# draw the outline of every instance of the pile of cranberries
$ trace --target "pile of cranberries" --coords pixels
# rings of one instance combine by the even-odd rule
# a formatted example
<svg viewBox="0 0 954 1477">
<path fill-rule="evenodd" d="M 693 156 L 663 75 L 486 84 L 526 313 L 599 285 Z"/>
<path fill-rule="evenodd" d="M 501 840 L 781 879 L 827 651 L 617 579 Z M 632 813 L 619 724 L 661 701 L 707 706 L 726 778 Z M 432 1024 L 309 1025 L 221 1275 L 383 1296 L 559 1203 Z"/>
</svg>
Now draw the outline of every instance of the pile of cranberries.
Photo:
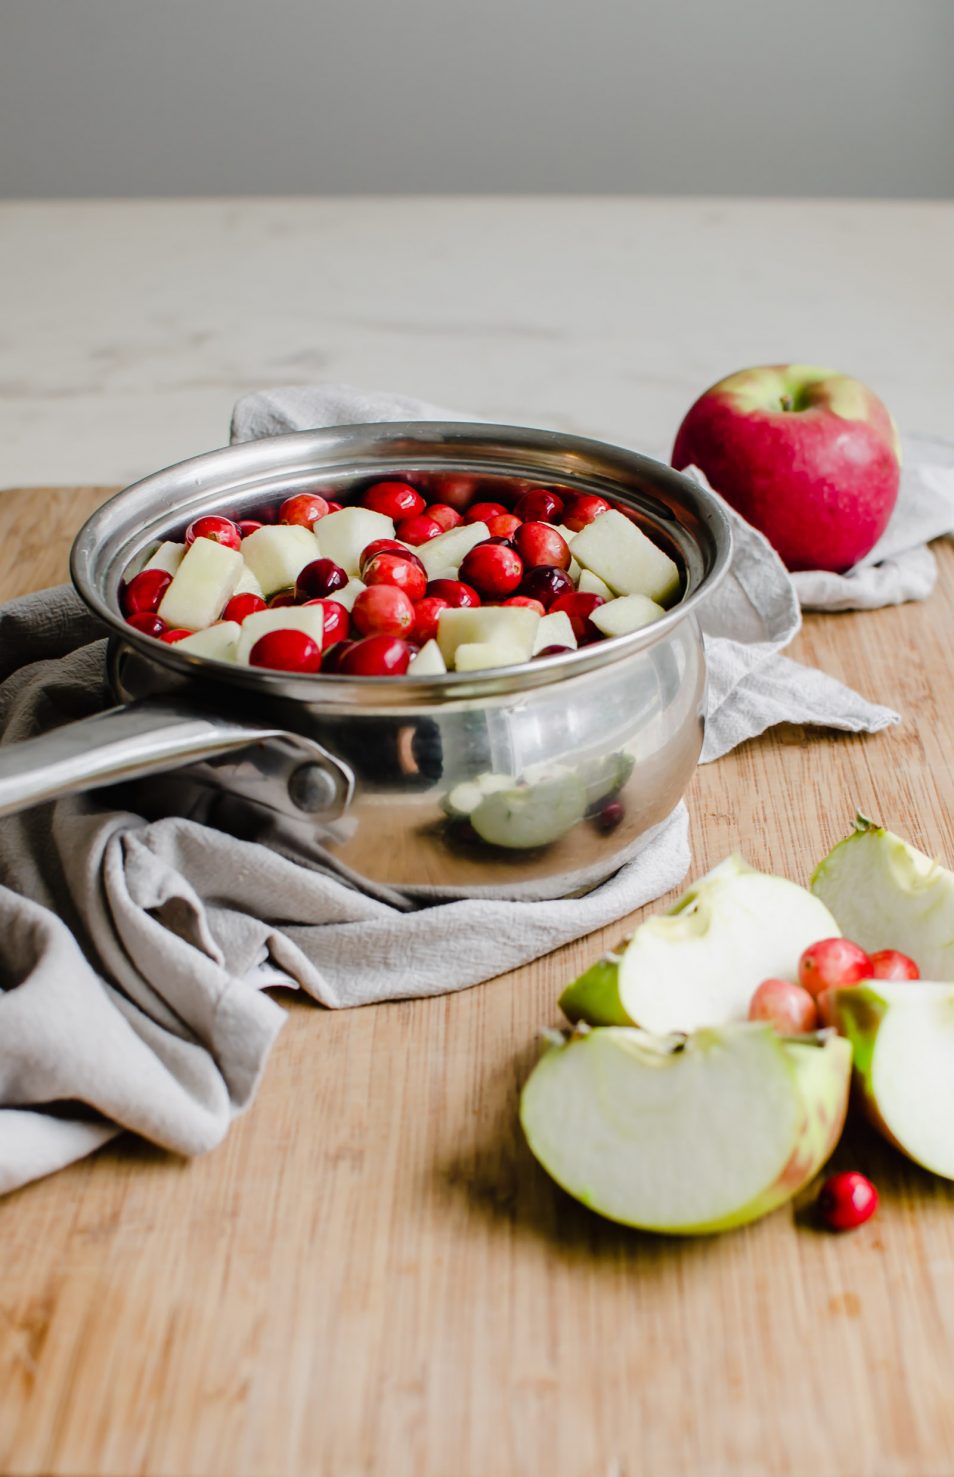
<svg viewBox="0 0 954 1477">
<path fill-rule="evenodd" d="M 417 650 L 436 635 L 440 612 L 448 608 L 487 605 L 525 605 L 540 614 L 565 611 L 580 646 L 604 638 L 588 617 L 605 598 L 578 590 L 571 575 L 571 551 L 557 524 L 576 532 L 610 509 L 602 497 L 536 487 L 521 493 L 510 510 L 498 501 L 475 500 L 460 511 L 448 502 L 429 503 L 410 482 L 381 481 L 366 489 L 357 504 L 391 518 L 395 525 L 395 539 L 379 538 L 363 548 L 358 575 L 366 588 L 356 596 L 350 611 L 334 597 L 349 583 L 349 573 L 329 559 L 321 557 L 303 567 L 294 586 L 272 594 L 267 600 L 255 594 L 236 594 L 225 607 L 220 619 L 241 623 L 253 612 L 280 606 L 322 603 L 324 610 L 324 640 L 321 645 L 301 630 L 276 630 L 262 637 L 250 651 L 250 664 L 281 670 L 379 676 L 404 674 Z M 192 633 L 183 629 L 168 629 L 156 612 L 172 577 L 159 569 L 146 569 L 131 579 L 121 590 L 121 607 L 129 625 L 164 642 L 174 643 Z M 460 563 L 456 578 L 430 578 L 415 549 L 458 525 L 485 522 L 490 536 L 471 548 Z M 186 545 L 205 537 L 240 551 L 243 539 L 265 525 L 261 521 L 206 515 L 191 523 L 185 534 Z M 343 506 L 316 493 L 301 493 L 284 500 L 274 522 L 312 527 Z M 551 645 L 537 655 L 549 656 L 571 648 Z"/>
</svg>

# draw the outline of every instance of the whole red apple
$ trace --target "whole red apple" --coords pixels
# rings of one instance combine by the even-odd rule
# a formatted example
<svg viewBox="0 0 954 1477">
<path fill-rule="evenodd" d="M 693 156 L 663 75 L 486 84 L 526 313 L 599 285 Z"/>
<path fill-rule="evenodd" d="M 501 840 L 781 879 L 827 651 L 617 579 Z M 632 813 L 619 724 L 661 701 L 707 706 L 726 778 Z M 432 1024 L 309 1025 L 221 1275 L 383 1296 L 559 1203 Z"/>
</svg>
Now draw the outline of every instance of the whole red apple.
<svg viewBox="0 0 954 1477">
<path fill-rule="evenodd" d="M 860 381 L 831 370 L 805 365 L 774 365 L 742 370 L 715 384 L 696 401 L 681 424 L 673 449 L 672 464 L 677 470 L 693 464 L 744 518 L 764 533 L 790 570 L 820 569 L 843 573 L 869 552 L 886 527 L 897 498 L 900 474 L 900 447 L 896 426 L 884 403 Z"/>
</svg>

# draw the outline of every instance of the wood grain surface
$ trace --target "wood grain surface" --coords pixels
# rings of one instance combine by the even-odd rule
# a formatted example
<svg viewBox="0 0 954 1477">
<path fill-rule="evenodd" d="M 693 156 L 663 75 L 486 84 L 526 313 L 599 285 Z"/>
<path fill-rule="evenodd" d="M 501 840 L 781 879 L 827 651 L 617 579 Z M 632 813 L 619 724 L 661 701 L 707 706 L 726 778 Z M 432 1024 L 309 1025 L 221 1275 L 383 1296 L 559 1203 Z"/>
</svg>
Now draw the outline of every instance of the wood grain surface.
<svg viewBox="0 0 954 1477">
<path fill-rule="evenodd" d="M 840 1238 L 816 1230 L 807 1200 L 738 1233 L 683 1243 L 608 1225 L 558 1191 L 531 1159 L 516 1125 L 517 1092 L 537 1053 L 536 1030 L 556 1022 L 559 987 L 622 930 L 617 925 L 512 974 L 454 996 L 334 1014 L 293 1000 L 258 1100 L 216 1153 L 185 1163 L 125 1137 L 87 1161 L 0 1201 L 0 1470 L 9 1474 L 385 1474 L 390 1477 L 606 1477 L 792 1474 L 928 1477 L 954 1472 L 954 1186 L 928 1176 L 858 1126 L 849 1131 L 833 1163 L 871 1173 L 883 1196 L 876 1219 Z M 954 553 L 942 548 L 940 586 L 926 605 L 809 619 L 792 652 L 903 711 L 900 727 L 867 739 L 784 728 L 699 771 L 689 792 L 695 873 L 739 846 L 753 863 L 805 881 L 813 864 L 846 830 L 857 805 L 946 859 L 954 859 L 951 652 L 954 645 Z M 92 488 L 4 493 L 0 588 L 4 597 L 63 579 L 72 531 L 104 494 Z"/>
</svg>

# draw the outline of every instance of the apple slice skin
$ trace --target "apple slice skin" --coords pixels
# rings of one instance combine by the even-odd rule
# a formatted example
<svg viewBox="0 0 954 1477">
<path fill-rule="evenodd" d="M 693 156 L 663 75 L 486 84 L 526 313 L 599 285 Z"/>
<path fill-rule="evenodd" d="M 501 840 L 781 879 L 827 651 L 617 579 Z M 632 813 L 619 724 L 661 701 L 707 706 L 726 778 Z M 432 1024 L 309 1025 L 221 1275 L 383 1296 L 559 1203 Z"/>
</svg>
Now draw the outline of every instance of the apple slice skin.
<svg viewBox="0 0 954 1477">
<path fill-rule="evenodd" d="M 824 1014 L 852 1047 L 854 1089 L 870 1122 L 885 1138 L 910 1159 L 937 1175 L 954 1181 L 954 987 L 948 982 L 922 980 L 900 982 L 874 981 L 824 992 L 820 999 Z M 904 1051 L 904 1036 L 917 1016 L 921 1016 L 923 1042 L 938 1048 L 935 1061 Z M 900 1084 L 909 1085 L 899 1102 L 891 1102 Z M 923 1114 L 921 1123 L 911 1122 L 911 1107 Z M 905 1054 L 911 1057 L 910 1068 L 904 1061 Z"/>
<path fill-rule="evenodd" d="M 836 918 L 842 931 L 870 954 L 885 948 L 895 948 L 915 959 L 924 978 L 938 981 L 954 980 L 954 874 L 889 831 L 859 818 L 855 832 L 833 848 L 816 869 L 811 881 L 812 892 L 827 905 Z"/>
<path fill-rule="evenodd" d="M 698 1050 L 721 1053 L 720 1076 L 726 1093 L 733 1091 L 753 1049 L 762 1057 L 766 1083 L 747 1103 L 751 1123 L 764 1111 L 775 1134 L 783 1111 L 789 1113 L 789 1153 L 775 1151 L 786 1139 L 779 1133 L 777 1145 L 769 1144 L 765 1182 L 748 1188 L 742 1202 L 707 1219 L 664 1220 L 653 1210 L 638 1173 L 622 1188 L 628 1204 L 622 1205 L 619 1185 L 610 1174 L 608 1203 L 602 1203 L 601 1166 L 581 1180 L 576 1161 L 581 1146 L 571 1140 L 585 1114 L 568 1114 L 564 1105 L 578 1095 L 581 1076 L 592 1107 L 598 1098 L 605 1097 L 621 1132 L 618 1143 L 622 1155 L 630 1152 L 629 1138 L 652 1137 L 665 1120 L 662 1112 L 647 1112 L 641 1125 L 634 1114 L 627 1120 L 623 1093 L 611 1099 L 612 1058 L 620 1052 L 647 1050 L 661 1069 L 674 1072 L 672 1102 L 678 1112 L 680 1063 L 665 1039 L 630 1029 L 602 1028 L 586 1032 L 548 1050 L 526 1082 L 521 1098 L 520 1120 L 532 1152 L 555 1181 L 573 1197 L 607 1219 L 644 1230 L 677 1235 L 705 1235 L 733 1229 L 761 1218 L 791 1199 L 819 1172 L 839 1140 L 846 1116 L 851 1075 L 851 1052 L 847 1042 L 836 1036 L 782 1041 L 769 1026 L 738 1023 L 725 1029 L 698 1032 L 685 1043 L 687 1057 Z M 698 1127 L 694 1151 L 723 1157 L 734 1142 L 716 1112 Z M 613 1152 L 611 1133 L 596 1150 L 604 1156 Z M 593 1059 L 587 1074 L 580 1057 L 585 1051 Z M 638 1158 L 629 1164 L 630 1171 L 638 1169 Z M 554 1111 L 558 1116 L 556 1133 L 552 1127 Z"/>
</svg>

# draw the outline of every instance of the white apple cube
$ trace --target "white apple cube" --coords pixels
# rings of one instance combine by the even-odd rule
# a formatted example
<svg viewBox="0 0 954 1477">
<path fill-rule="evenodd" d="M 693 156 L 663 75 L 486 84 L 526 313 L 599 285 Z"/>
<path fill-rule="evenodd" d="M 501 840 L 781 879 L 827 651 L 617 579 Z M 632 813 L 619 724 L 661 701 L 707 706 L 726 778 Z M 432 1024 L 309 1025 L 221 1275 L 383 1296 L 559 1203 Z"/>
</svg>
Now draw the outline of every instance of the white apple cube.
<svg viewBox="0 0 954 1477">
<path fill-rule="evenodd" d="M 661 603 L 677 595 L 681 576 L 677 564 L 623 514 L 611 508 L 581 530 L 573 542 L 572 553 L 579 564 L 599 576 L 612 590 L 621 595 L 641 594 Z"/>
<path fill-rule="evenodd" d="M 358 596 L 367 586 L 358 578 L 351 578 L 347 584 L 336 592 L 330 597 L 343 606 L 346 610 L 351 611 Z"/>
<path fill-rule="evenodd" d="M 242 542 L 241 554 L 266 596 L 294 585 L 302 569 L 321 556 L 316 536 L 302 525 L 266 525 L 249 535 Z"/>
<path fill-rule="evenodd" d="M 239 624 L 231 621 L 222 621 L 198 631 L 176 643 L 175 650 L 198 656 L 226 662 L 235 662 L 241 631 Z"/>
<path fill-rule="evenodd" d="M 466 672 L 496 668 L 522 664 L 528 659 L 524 646 L 499 640 L 494 642 L 463 643 L 456 648 L 454 660 L 455 671 Z"/>
<path fill-rule="evenodd" d="M 412 659 L 408 667 L 407 675 L 419 678 L 442 675 L 446 674 L 447 668 L 436 640 L 432 639 L 426 642 Z"/>
<path fill-rule="evenodd" d="M 361 555 L 369 543 L 382 538 L 394 539 L 395 525 L 390 518 L 372 510 L 354 506 L 348 506 L 319 520 L 315 527 L 322 557 L 331 559 L 350 575 L 358 575 Z"/>
<path fill-rule="evenodd" d="M 415 551 L 425 567 L 429 580 L 436 578 L 456 578 L 461 562 L 470 549 L 489 538 L 491 532 L 483 521 L 470 524 L 463 524 L 451 529 L 419 546 Z"/>
<path fill-rule="evenodd" d="M 520 606 L 485 606 L 474 608 L 449 608 L 441 611 L 438 620 L 437 640 L 443 657 L 448 667 L 455 665 L 455 654 L 461 645 L 492 643 L 519 649 L 522 654 L 518 660 L 526 661 L 531 656 L 535 637 L 541 618 L 534 610 Z"/>
<path fill-rule="evenodd" d="M 590 593 L 598 595 L 607 602 L 615 599 L 615 592 L 597 575 L 588 569 L 581 569 L 576 579 L 577 588 L 582 593 Z"/>
<path fill-rule="evenodd" d="M 142 569 L 157 569 L 174 575 L 177 571 L 187 550 L 185 544 L 171 541 L 164 541 L 150 554 L 142 565 Z"/>
<path fill-rule="evenodd" d="M 252 647 L 263 635 L 280 630 L 299 630 L 311 637 L 322 650 L 326 646 L 323 607 L 319 605 L 307 606 L 288 606 L 254 612 L 247 616 L 241 627 L 236 660 L 247 665 Z"/>
<path fill-rule="evenodd" d="M 535 655 L 549 646 L 565 646 L 575 650 L 578 645 L 569 616 L 564 611 L 548 614 L 541 618 L 534 638 L 531 655 Z"/>
<path fill-rule="evenodd" d="M 654 622 L 666 614 L 665 609 L 644 595 L 632 594 L 610 600 L 592 612 L 590 618 L 593 624 L 607 637 L 616 637 L 628 634 Z"/>
<path fill-rule="evenodd" d="M 171 628 L 181 627 L 195 632 L 218 620 L 227 602 L 233 594 L 244 567 L 240 552 L 207 538 L 197 538 L 185 554 L 158 608 L 158 615 Z"/>
<path fill-rule="evenodd" d="M 234 592 L 235 595 L 246 594 L 251 594 L 264 599 L 262 587 L 252 571 L 245 565 Z"/>
</svg>

